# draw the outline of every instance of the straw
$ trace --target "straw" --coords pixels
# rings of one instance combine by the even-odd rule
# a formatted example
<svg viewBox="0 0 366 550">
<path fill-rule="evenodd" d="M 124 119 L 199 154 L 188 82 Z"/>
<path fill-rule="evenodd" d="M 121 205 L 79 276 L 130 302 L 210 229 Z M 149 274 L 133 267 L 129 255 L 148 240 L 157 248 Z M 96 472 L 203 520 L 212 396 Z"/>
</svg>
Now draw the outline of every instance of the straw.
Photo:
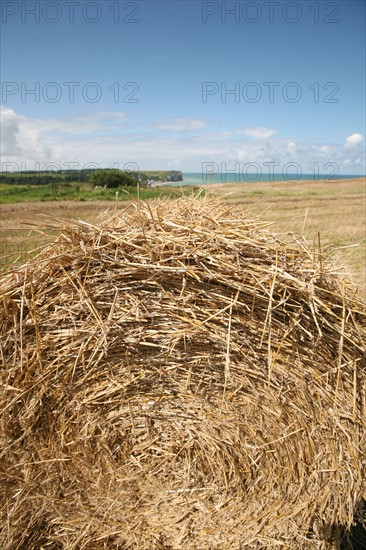
<svg viewBox="0 0 366 550">
<path fill-rule="evenodd" d="M 0 441 L 1 510 L 0 547 L 5 549 L 26 548 L 149 548 L 333 548 L 340 529 L 349 529 L 366 491 L 366 307 L 357 288 L 342 276 L 317 242 L 317 251 L 300 236 L 286 243 L 266 229 L 267 224 L 246 216 L 242 209 L 200 196 L 132 205 L 112 212 L 97 224 L 60 221 L 60 235 L 34 258 L 2 276 L 0 318 L 2 343 Z"/>
</svg>

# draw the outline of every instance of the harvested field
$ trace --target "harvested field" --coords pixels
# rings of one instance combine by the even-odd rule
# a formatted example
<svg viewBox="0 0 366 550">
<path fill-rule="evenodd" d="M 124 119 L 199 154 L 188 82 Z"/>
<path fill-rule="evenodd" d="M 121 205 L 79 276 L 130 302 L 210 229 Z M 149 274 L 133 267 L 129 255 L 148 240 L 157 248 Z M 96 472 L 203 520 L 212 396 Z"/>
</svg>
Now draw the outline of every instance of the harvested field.
<svg viewBox="0 0 366 550">
<path fill-rule="evenodd" d="M 111 207 L 111 201 L 85 202 L 81 203 L 74 201 L 62 201 L 50 203 L 15 203 L 0 205 L 0 270 L 9 266 L 13 263 L 24 263 L 29 257 L 34 255 L 34 250 L 53 240 L 58 233 L 58 226 L 56 230 L 49 229 L 46 235 L 41 229 L 43 220 L 51 214 L 59 219 L 77 219 L 81 217 L 84 221 L 94 222 L 102 212 Z M 32 228 L 34 221 L 39 224 Z"/>
<path fill-rule="evenodd" d="M 188 548 L 334 548 L 340 528 L 350 529 L 358 506 L 366 495 L 366 307 L 356 286 L 327 258 L 326 249 L 300 238 L 285 243 L 266 229 L 266 223 L 246 217 L 238 206 L 198 197 L 127 206 L 99 224 L 63 221 L 60 235 L 35 258 L 4 275 L 1 287 L 2 382 L 0 431 L 2 496 L 0 546 L 8 550 L 15 548 Z"/>
<path fill-rule="evenodd" d="M 309 241 L 317 240 L 319 231 L 322 244 L 333 244 L 341 263 L 355 282 L 364 288 L 364 296 L 366 299 L 366 178 L 353 179 L 327 182 L 321 181 L 234 183 L 218 184 L 206 187 L 214 194 L 225 196 L 226 201 L 240 205 L 246 216 L 258 216 L 262 221 L 274 222 L 270 229 L 276 233 L 283 232 L 283 239 L 287 233 L 304 234 Z M 116 206 L 110 201 L 85 201 L 85 202 L 70 201 L 14 203 L 0 205 L 0 270 L 14 261 L 24 263 L 33 253 L 33 249 L 44 243 L 44 237 L 36 231 L 30 231 L 25 222 L 42 222 L 45 216 L 51 212 L 54 216 L 66 219 L 81 219 L 92 223 L 96 222 L 100 213 L 109 208 L 120 207 L 125 203 L 118 202 Z"/>
<path fill-rule="evenodd" d="M 270 182 L 218 184 L 210 186 L 212 193 L 221 196 L 226 195 L 227 200 L 241 205 L 246 212 L 251 212 L 263 220 L 274 222 L 272 229 L 276 233 L 280 232 L 304 234 L 308 240 L 316 240 L 319 231 L 323 243 L 332 244 L 338 247 L 337 254 L 342 264 L 348 271 L 352 279 L 366 289 L 366 178 L 356 178 L 347 180 L 331 181 Z"/>
</svg>

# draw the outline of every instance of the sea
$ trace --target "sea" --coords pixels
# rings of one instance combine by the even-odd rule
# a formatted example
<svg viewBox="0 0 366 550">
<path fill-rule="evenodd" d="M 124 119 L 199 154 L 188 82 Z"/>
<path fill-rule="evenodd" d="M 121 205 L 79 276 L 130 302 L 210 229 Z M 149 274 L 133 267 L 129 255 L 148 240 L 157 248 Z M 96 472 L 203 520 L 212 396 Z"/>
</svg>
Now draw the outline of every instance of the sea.
<svg viewBox="0 0 366 550">
<path fill-rule="evenodd" d="M 338 180 L 359 178 L 366 177 L 361 175 L 335 174 L 313 174 L 315 173 L 305 174 L 300 173 L 294 174 L 257 174 L 259 173 L 253 174 L 225 173 L 221 173 L 219 172 L 211 174 L 199 172 L 183 172 L 183 181 L 174 183 L 175 186 L 190 185 L 197 185 L 227 183 L 241 182 L 244 183 L 267 182 L 284 181 L 293 182 L 302 181 L 327 182 L 332 181 L 337 182 Z"/>
</svg>

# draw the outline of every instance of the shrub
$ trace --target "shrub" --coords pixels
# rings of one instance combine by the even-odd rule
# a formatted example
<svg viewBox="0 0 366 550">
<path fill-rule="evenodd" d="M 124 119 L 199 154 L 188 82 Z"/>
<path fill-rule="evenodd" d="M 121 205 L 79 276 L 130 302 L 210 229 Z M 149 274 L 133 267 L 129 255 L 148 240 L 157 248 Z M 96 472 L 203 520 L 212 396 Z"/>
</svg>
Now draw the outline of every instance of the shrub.
<svg viewBox="0 0 366 550">
<path fill-rule="evenodd" d="M 98 186 L 108 188 L 116 188 L 122 186 L 136 186 L 139 181 L 127 173 L 116 169 L 101 169 L 97 170 L 90 174 L 89 181 L 94 187 Z"/>
</svg>

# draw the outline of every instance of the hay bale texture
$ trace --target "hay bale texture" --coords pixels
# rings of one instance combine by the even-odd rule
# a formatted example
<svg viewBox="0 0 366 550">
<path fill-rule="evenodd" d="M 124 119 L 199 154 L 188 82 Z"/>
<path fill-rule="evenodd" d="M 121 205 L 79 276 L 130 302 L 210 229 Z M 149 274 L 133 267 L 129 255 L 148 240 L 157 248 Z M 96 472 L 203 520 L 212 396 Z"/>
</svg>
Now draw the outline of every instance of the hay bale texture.
<svg viewBox="0 0 366 550">
<path fill-rule="evenodd" d="M 0 545 L 2 549 L 55 548 L 71 549 L 127 548 L 219 549 L 260 548 L 319 548 L 331 542 L 332 525 L 351 526 L 357 505 L 365 495 L 366 460 L 365 373 L 366 310 L 354 287 L 328 265 L 320 250 L 300 239 L 284 244 L 262 224 L 223 203 L 198 197 L 127 206 L 96 226 L 80 222 L 65 222 L 60 236 L 26 264 L 6 274 L 2 281 L 0 315 L 2 340 L 1 397 L 1 508 Z"/>
</svg>

